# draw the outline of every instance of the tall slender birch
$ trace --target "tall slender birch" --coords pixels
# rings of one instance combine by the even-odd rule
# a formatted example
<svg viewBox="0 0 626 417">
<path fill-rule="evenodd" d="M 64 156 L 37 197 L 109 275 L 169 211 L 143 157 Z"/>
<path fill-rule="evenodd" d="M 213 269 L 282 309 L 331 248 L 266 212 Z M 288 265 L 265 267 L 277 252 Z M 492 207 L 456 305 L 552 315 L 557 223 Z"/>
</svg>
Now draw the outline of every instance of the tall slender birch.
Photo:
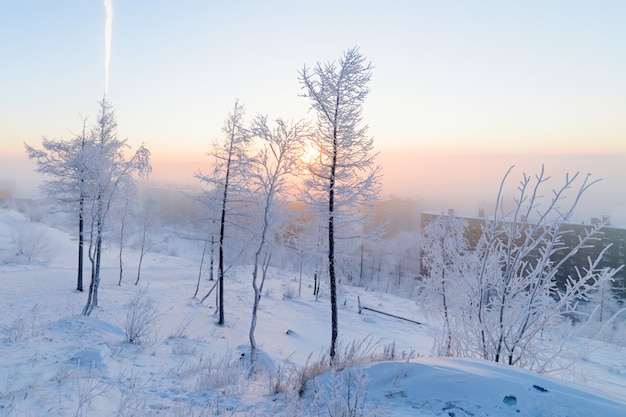
<svg viewBox="0 0 626 417">
<path fill-rule="evenodd" d="M 252 285 L 254 292 L 254 298 L 249 336 L 251 348 L 251 369 L 254 370 L 257 354 L 257 346 L 255 338 L 255 331 L 257 320 L 257 313 L 271 255 L 271 249 L 268 244 L 268 236 L 276 222 L 276 215 L 279 208 L 280 199 L 285 197 L 285 193 L 289 186 L 288 179 L 293 175 L 300 160 L 303 140 L 306 135 L 307 126 L 302 122 L 290 124 L 281 119 L 276 119 L 273 127 L 269 125 L 267 117 L 259 116 L 253 122 L 251 131 L 256 139 L 260 140 L 260 149 L 256 156 L 250 160 L 249 175 L 250 183 L 255 201 L 259 199 L 261 210 L 260 223 L 258 229 L 258 245 L 255 251 L 252 278 Z M 259 267 L 262 272 L 259 279 Z"/>
<path fill-rule="evenodd" d="M 363 205 L 377 198 L 380 190 L 380 170 L 375 161 L 376 154 L 373 149 L 373 139 L 367 135 L 368 125 L 362 125 L 362 106 L 369 92 L 368 84 L 370 80 L 373 66 L 365 61 L 357 47 L 346 51 L 337 63 L 333 62 L 322 64 L 318 63 L 311 69 L 305 66 L 299 73 L 299 79 L 304 91 L 302 95 L 310 100 L 311 109 L 315 111 L 317 118 L 317 130 L 313 136 L 312 145 L 318 153 L 316 159 L 309 164 L 307 177 L 303 184 L 310 201 L 319 204 L 321 200 L 326 202 L 325 214 L 327 227 L 328 245 L 327 249 L 331 304 L 331 334 L 330 357 L 332 362 L 335 358 L 338 334 L 337 283 L 335 260 L 338 221 L 344 224 L 362 217 Z"/>
<path fill-rule="evenodd" d="M 207 175 L 200 172 L 195 175 L 200 181 L 220 190 L 220 206 L 218 256 L 218 307 L 219 315 L 218 324 L 222 326 L 225 322 L 224 305 L 224 278 L 225 272 L 224 257 L 226 225 L 232 191 L 237 191 L 237 186 L 243 177 L 242 172 L 246 169 L 247 152 L 251 139 L 249 131 L 244 124 L 244 107 L 236 102 L 232 111 L 227 118 L 223 127 L 224 139 L 222 143 L 214 142 L 212 154 L 215 164 L 212 175 Z"/>
</svg>

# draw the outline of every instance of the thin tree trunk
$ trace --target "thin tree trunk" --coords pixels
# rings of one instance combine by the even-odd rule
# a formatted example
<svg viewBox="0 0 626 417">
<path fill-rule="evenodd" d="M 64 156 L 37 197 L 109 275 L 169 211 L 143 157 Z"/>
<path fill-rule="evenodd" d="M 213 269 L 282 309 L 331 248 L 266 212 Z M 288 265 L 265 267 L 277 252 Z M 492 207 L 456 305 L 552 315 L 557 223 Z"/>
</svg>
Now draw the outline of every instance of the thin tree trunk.
<svg viewBox="0 0 626 417">
<path fill-rule="evenodd" d="M 214 236 L 212 233 L 211 238 L 211 243 L 210 262 L 210 273 L 209 280 L 212 281 L 214 280 Z"/>
<path fill-rule="evenodd" d="M 337 139 L 336 122 L 333 134 L 333 152 L 331 168 L 329 188 L 328 223 L 328 249 L 329 275 L 331 298 L 331 344 L 329 353 L 331 364 L 334 362 L 338 335 L 338 322 L 337 299 L 337 291 L 335 271 L 334 225 L 334 207 L 335 179 L 337 159 Z"/>
<path fill-rule="evenodd" d="M 393 276 L 392 269 L 393 271 L 392 262 L 393 257 L 391 256 L 388 258 L 390 259 L 387 264 L 388 264 L 387 269 L 387 282 L 385 290 L 385 293 L 388 293 L 392 279 L 392 274 Z"/>
<path fill-rule="evenodd" d="M 364 269 L 364 247 L 363 242 L 361 245 L 360 262 L 359 281 L 358 285 L 361 286 L 362 281 L 363 277 Z"/>
<path fill-rule="evenodd" d="M 445 265 L 442 271 L 442 280 L 441 284 L 442 292 L 442 298 L 444 318 L 446 330 L 446 356 L 451 356 L 451 346 L 452 342 L 451 337 L 451 329 L 448 310 L 448 306 L 446 290 Z"/>
<path fill-rule="evenodd" d="M 99 280 L 100 260 L 101 262 L 100 249 L 97 248 L 101 246 L 101 239 L 97 238 L 96 248 L 95 259 L 92 259 L 92 275 L 89 290 L 87 303 L 84 308 L 82 314 L 86 316 L 89 316 L 93 310 L 98 304 L 98 294 Z"/>
<path fill-rule="evenodd" d="M 140 276 L 142 265 L 143 259 L 145 254 L 145 250 L 144 246 L 145 246 L 142 242 L 142 246 L 140 252 L 140 256 L 138 264 L 137 277 L 135 282 L 134 285 L 137 286 L 140 280 Z"/>
<path fill-rule="evenodd" d="M 334 218 L 331 214 L 329 218 L 329 252 L 328 256 L 329 264 L 329 274 L 331 302 L 331 338 L 330 355 L 331 363 L 334 362 L 338 335 L 338 322 L 337 299 L 337 290 L 335 273 L 334 240 Z"/>
<path fill-rule="evenodd" d="M 385 293 L 388 293 L 390 285 L 391 279 L 391 267 L 389 264 L 387 273 L 388 277 L 387 282 L 385 290 Z"/>
<path fill-rule="evenodd" d="M 96 257 L 95 275 L 94 284 L 93 298 L 89 313 L 90 314 L 92 312 L 93 308 L 98 306 L 98 294 L 100 279 L 101 260 L 102 246 L 102 230 L 99 230 L 96 248 L 97 248 Z"/>
<path fill-rule="evenodd" d="M 101 199 L 97 199 L 98 211 L 96 217 L 96 227 L 95 248 L 93 241 L 93 221 L 91 228 L 91 238 L 89 252 L 89 256 L 92 266 L 90 287 L 89 289 L 88 300 L 83 310 L 82 314 L 86 316 L 90 315 L 94 307 L 98 305 L 98 296 L 99 278 L 101 258 L 102 238 L 103 230 L 102 207 Z"/>
<path fill-rule="evenodd" d="M 446 269 L 451 262 L 448 262 L 446 258 L 446 239 L 448 235 L 450 227 L 450 219 L 448 218 L 445 226 L 446 228 L 441 242 L 442 264 L 442 278 L 441 282 L 442 298 L 444 316 L 446 331 L 446 356 L 451 356 L 451 343 L 452 345 L 451 333 L 452 329 L 451 328 L 448 309 L 448 304 L 446 288 Z"/>
<path fill-rule="evenodd" d="M 78 254 L 78 265 L 77 286 L 77 290 L 83 293 L 83 270 L 84 248 L 84 204 L 85 200 L 84 189 L 84 169 L 80 168 L 80 186 L 79 209 L 79 231 Z M 85 145 L 85 123 L 83 120 L 83 127 L 81 149 L 81 153 L 84 149 Z"/>
<path fill-rule="evenodd" d="M 218 257 L 218 276 L 219 286 L 217 295 L 218 301 L 219 319 L 218 324 L 223 326 L 225 321 L 224 308 L 224 242 L 225 228 L 226 208 L 228 192 L 230 169 L 233 145 L 233 138 L 231 138 L 227 164 L 226 169 L 224 186 L 222 203 L 222 207 L 220 223 L 219 250 Z"/>
<path fill-rule="evenodd" d="M 90 284 L 88 290 L 88 298 L 85 306 L 83 309 L 81 314 L 85 316 L 88 316 L 92 301 L 93 296 L 94 284 L 94 278 L 95 270 L 94 272 L 95 267 L 93 261 L 92 262 L 92 268 Z"/>
<path fill-rule="evenodd" d="M 218 324 L 223 325 L 225 320 L 224 317 L 224 297 L 223 299 L 224 291 L 223 283 L 224 281 L 224 259 L 223 246 L 225 226 L 226 197 L 227 193 L 227 186 L 225 186 L 224 193 L 224 197 L 222 209 L 220 231 L 219 243 L 218 264 L 218 301 L 219 317 Z"/>
<path fill-rule="evenodd" d="M 267 274 L 267 270 L 269 266 L 271 255 L 265 257 L 262 267 L 262 274 L 259 286 L 256 285 L 256 280 L 253 280 L 253 284 L 255 293 L 255 300 L 254 300 L 252 316 L 250 332 L 251 352 L 251 364 L 250 371 L 251 373 L 255 371 L 256 360 L 257 356 L 257 348 L 255 339 L 254 335 L 257 321 L 257 314 L 263 288 L 266 278 Z M 258 272 L 256 265 L 255 267 L 255 272 Z"/>
<path fill-rule="evenodd" d="M 499 362 L 501 354 L 504 341 L 504 316 L 505 304 L 508 299 L 508 285 L 506 285 L 502 294 L 500 301 L 498 321 L 499 336 L 495 354 L 495 362 Z"/>
<path fill-rule="evenodd" d="M 601 291 L 600 296 L 600 305 L 599 309 L 600 311 L 599 318 L 599 322 L 602 323 L 603 321 L 603 319 L 604 299 L 605 285 L 602 285 L 600 291 Z"/>
<path fill-rule="evenodd" d="M 77 291 L 83 292 L 83 265 L 84 243 L 84 237 L 83 233 L 84 225 L 84 215 L 83 211 L 84 203 L 84 197 L 81 192 L 81 196 L 79 202 L 79 230 L 78 253 L 78 263 L 77 286 Z"/>
<path fill-rule="evenodd" d="M 218 314 L 219 312 L 218 305 L 219 307 L 219 288 L 217 292 L 216 290 L 215 305 L 216 310 L 214 314 Z M 219 287 L 219 280 L 216 280 L 216 285 L 218 289 Z"/>
<path fill-rule="evenodd" d="M 90 313 L 91 307 L 93 301 L 93 297 L 95 285 L 95 278 L 96 274 L 95 267 L 95 258 L 94 235 L 94 230 L 93 219 L 92 219 L 90 231 L 90 236 L 88 254 L 91 265 L 91 275 L 89 287 L 88 292 L 88 296 L 86 304 L 83 309 L 81 314 L 87 317 Z"/>
<path fill-rule="evenodd" d="M 266 236 L 269 226 L 269 214 L 271 199 L 273 196 L 271 187 L 265 198 L 265 205 L 263 213 L 263 225 L 259 245 L 255 253 L 253 273 L 252 276 L 252 283 L 254 294 L 254 298 L 249 336 L 251 347 L 250 354 L 251 372 L 254 372 L 257 354 L 257 349 L 255 337 L 255 331 L 257 319 L 257 314 L 260 301 L 262 288 L 265 280 L 266 272 L 269 261 L 266 256 L 263 267 L 263 276 L 260 284 L 258 284 L 258 268 L 261 254 L 265 246 Z"/>
<path fill-rule="evenodd" d="M 200 303 L 202 304 L 210 295 L 216 287 L 218 284 L 218 282 L 216 281 L 207 294 L 201 299 Z"/>
<path fill-rule="evenodd" d="M 101 258 L 102 248 L 102 241 L 103 227 L 102 220 L 99 218 L 98 224 L 96 246 L 96 257 L 95 268 L 93 292 L 93 296 L 91 304 L 88 311 L 87 315 L 90 315 L 94 308 L 98 306 L 98 294 L 100 279 Z"/>
<path fill-rule="evenodd" d="M 299 282 L 298 293 L 298 297 L 301 298 L 302 279 L 303 265 L 303 259 L 304 255 L 302 253 L 301 255 L 299 273 Z"/>
<path fill-rule="evenodd" d="M 124 235 L 125 223 L 126 213 L 128 202 L 129 201 L 127 201 L 121 221 L 120 238 L 119 261 L 119 275 L 118 286 L 121 286 L 121 284 L 123 277 L 123 257 Z"/>
<path fill-rule="evenodd" d="M 199 272 L 198 276 L 196 289 L 194 294 L 192 298 L 194 298 L 195 299 L 199 291 L 200 283 L 201 282 L 202 268 L 205 256 L 206 250 L 209 241 L 205 241 L 203 248 L 203 250 L 200 263 Z"/>
<path fill-rule="evenodd" d="M 249 333 L 249 338 L 251 347 L 250 352 L 250 363 L 251 367 L 250 372 L 254 372 L 256 362 L 257 354 L 257 347 L 255 337 L 255 331 L 257 320 L 257 315 L 258 309 L 260 302 L 261 297 L 261 293 L 258 283 L 257 285 L 258 263 L 259 250 L 255 255 L 255 263 L 253 273 L 253 279 L 252 283 L 254 292 L 254 298 L 252 312 L 251 323 Z"/>
</svg>

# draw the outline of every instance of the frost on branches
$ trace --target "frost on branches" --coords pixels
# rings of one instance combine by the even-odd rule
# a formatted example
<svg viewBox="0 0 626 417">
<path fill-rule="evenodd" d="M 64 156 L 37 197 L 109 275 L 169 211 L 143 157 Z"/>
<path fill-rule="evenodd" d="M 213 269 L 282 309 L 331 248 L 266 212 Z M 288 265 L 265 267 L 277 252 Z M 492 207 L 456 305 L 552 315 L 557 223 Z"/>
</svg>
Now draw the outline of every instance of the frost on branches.
<svg viewBox="0 0 626 417">
<path fill-rule="evenodd" d="M 573 246 L 566 246 L 564 237 L 569 231 L 566 226 L 583 195 L 595 182 L 588 176 L 580 178 L 579 174 L 567 176 L 561 186 L 552 190 L 549 198 L 542 195 L 549 179 L 543 170 L 533 178 L 524 174 L 517 188 L 512 204 L 506 205 L 502 194 L 511 169 L 502 181 L 492 218 L 486 220 L 482 235 L 474 250 L 469 250 L 461 231 L 465 226 L 453 216 L 444 216 L 425 227 L 422 257 L 426 277 L 421 296 L 423 302 L 428 299 L 429 305 L 442 313 L 444 329 L 436 348 L 438 354 L 450 356 L 470 356 L 543 371 L 554 365 L 550 362 L 562 350 L 568 335 L 560 333 L 569 316 L 576 312 L 577 304 L 586 300 L 610 280 L 618 270 L 598 267 L 607 247 L 595 258 L 588 258 L 585 265 L 580 265 L 575 276 L 569 276 L 565 285 L 557 285 L 556 275 L 560 268 L 580 250 L 600 237 L 603 224 L 591 225 Z"/>
<path fill-rule="evenodd" d="M 300 82 L 304 91 L 303 96 L 308 99 L 317 117 L 317 129 L 312 138 L 312 145 L 317 154 L 308 166 L 303 185 L 305 199 L 314 207 L 320 209 L 318 213 L 326 221 L 328 237 L 328 268 L 331 303 L 331 333 L 330 360 L 334 360 L 338 336 L 337 283 L 335 267 L 335 243 L 340 237 L 337 232 L 351 224 L 356 224 L 363 218 L 364 206 L 377 198 L 380 190 L 380 169 L 375 163 L 376 154 L 373 150 L 373 139 L 367 135 L 368 126 L 362 124 L 362 106 L 369 92 L 368 84 L 371 76 L 372 67 L 355 47 L 345 52 L 337 63 L 318 64 L 311 69 L 305 66 L 300 72 Z"/>
</svg>

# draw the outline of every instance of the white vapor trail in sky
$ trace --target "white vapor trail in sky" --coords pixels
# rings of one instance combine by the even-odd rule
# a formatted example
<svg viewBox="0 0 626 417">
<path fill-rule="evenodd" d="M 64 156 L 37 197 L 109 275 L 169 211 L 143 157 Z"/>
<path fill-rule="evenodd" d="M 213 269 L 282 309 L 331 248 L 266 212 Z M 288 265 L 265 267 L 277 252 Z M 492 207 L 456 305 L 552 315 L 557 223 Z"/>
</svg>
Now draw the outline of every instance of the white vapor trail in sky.
<svg viewBox="0 0 626 417">
<path fill-rule="evenodd" d="M 112 29 L 113 11 L 112 0 L 104 0 L 105 16 L 105 97 L 108 96 L 109 82 L 109 77 L 110 57 L 111 47 Z"/>
</svg>

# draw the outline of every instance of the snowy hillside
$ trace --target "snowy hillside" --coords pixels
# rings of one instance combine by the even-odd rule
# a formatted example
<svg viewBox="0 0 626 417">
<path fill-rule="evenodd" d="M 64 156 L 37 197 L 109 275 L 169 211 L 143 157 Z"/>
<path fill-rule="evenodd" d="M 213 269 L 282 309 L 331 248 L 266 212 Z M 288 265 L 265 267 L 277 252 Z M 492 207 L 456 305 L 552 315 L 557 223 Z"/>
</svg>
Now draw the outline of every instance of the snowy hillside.
<svg viewBox="0 0 626 417">
<path fill-rule="evenodd" d="M 319 301 L 312 294 L 312 279 L 304 279 L 300 297 L 296 273 L 271 269 L 261 301 L 256 336 L 263 368 L 251 376 L 246 366 L 252 297 L 249 266 L 230 269 L 225 286 L 226 326 L 217 326 L 213 294 L 201 305 L 200 300 L 214 284 L 203 276 L 198 297 L 194 298 L 199 265 L 195 260 L 149 253 L 144 260 L 139 286 L 135 286 L 137 254 L 126 250 L 124 281 L 120 287 L 115 249 L 105 255 L 99 306 L 90 317 L 80 317 L 87 295 L 75 291 L 75 242 L 63 232 L 30 222 L 17 212 L 0 209 L 0 416 L 247 416 L 502 416 L 626 416 L 626 352 L 623 347 L 592 343 L 581 362 L 562 376 L 576 379 L 576 383 L 479 360 L 430 358 L 433 336 L 436 331 L 412 300 L 350 287 L 341 287 L 339 320 L 342 351 L 363 358 L 375 357 L 389 361 L 358 364 L 336 373 L 324 372 L 300 387 L 292 378 L 307 365 L 311 368 L 323 354 L 330 341 L 330 307 L 323 287 Z M 127 342 L 131 314 L 144 313 L 144 327 L 131 344 Z M 425 323 L 420 325 L 367 311 L 358 312 L 358 297 L 363 305 Z M 26 247 L 37 243 L 45 246 L 31 250 L 43 256 L 28 258 Z"/>
</svg>

